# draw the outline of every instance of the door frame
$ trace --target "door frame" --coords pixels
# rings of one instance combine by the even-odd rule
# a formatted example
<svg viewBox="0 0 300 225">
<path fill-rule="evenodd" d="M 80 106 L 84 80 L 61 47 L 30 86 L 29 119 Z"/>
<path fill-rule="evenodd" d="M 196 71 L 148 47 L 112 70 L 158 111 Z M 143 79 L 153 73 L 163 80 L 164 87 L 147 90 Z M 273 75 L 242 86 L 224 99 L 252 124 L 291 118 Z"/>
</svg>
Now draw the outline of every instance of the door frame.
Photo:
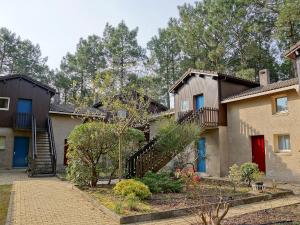
<svg viewBox="0 0 300 225">
<path fill-rule="evenodd" d="M 28 167 L 28 161 L 30 145 L 30 137 L 28 136 L 14 136 L 14 143 L 13 150 L 12 163 L 12 167 L 15 168 L 24 168 Z M 15 149 L 16 145 L 15 147 L 16 139 L 18 138 L 26 138 L 28 141 L 28 143 L 26 155 L 27 158 L 26 165 L 23 166 L 25 167 L 21 166 L 16 166 L 15 163 Z"/>
<path fill-rule="evenodd" d="M 262 172 L 266 173 L 266 151 L 265 140 L 265 136 L 263 135 L 252 135 L 254 136 L 250 136 L 251 146 L 251 152 L 252 160 L 251 160 L 252 162 L 257 164 L 259 166 L 259 170 Z M 263 165 L 259 165 L 258 163 L 253 160 L 255 160 L 254 156 L 255 151 L 253 147 L 254 145 L 254 139 L 256 138 L 262 138 L 263 142 L 263 159 L 260 159 L 263 161 Z"/>
</svg>

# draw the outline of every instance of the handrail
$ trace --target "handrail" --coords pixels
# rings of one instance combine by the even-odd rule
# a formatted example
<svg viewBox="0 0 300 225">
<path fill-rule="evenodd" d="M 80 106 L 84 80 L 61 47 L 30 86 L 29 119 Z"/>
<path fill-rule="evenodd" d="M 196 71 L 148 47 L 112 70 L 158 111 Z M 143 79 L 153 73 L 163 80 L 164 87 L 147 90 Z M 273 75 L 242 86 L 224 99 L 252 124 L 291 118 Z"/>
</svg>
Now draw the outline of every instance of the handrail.
<svg viewBox="0 0 300 225">
<path fill-rule="evenodd" d="M 53 174 L 57 173 L 56 172 L 56 150 L 55 145 L 53 132 L 52 121 L 50 117 L 48 117 L 47 122 L 48 133 L 49 139 L 50 151 L 52 167 Z"/>
<path fill-rule="evenodd" d="M 32 116 L 32 124 L 31 122 L 32 126 L 32 157 L 33 161 L 35 159 L 37 154 L 36 143 L 36 120 L 33 114 Z"/>
<path fill-rule="evenodd" d="M 137 151 L 132 154 L 128 159 L 126 164 L 127 170 L 127 176 L 130 177 L 138 175 L 143 175 L 144 171 L 144 160 L 147 167 L 152 169 L 157 165 L 159 160 L 164 163 L 168 160 L 167 158 L 172 156 L 173 154 L 166 155 L 165 157 L 159 156 L 158 160 L 155 149 L 155 143 L 163 137 L 157 137 L 157 136 L 148 143 Z M 203 129 L 217 127 L 219 123 L 218 117 L 219 111 L 218 109 L 209 107 L 204 107 L 196 111 L 188 111 L 180 115 L 180 117 L 177 121 L 177 126 L 169 132 L 174 132 L 179 125 L 185 123 L 194 122 Z M 137 166 L 140 170 L 142 171 L 137 171 Z"/>
</svg>

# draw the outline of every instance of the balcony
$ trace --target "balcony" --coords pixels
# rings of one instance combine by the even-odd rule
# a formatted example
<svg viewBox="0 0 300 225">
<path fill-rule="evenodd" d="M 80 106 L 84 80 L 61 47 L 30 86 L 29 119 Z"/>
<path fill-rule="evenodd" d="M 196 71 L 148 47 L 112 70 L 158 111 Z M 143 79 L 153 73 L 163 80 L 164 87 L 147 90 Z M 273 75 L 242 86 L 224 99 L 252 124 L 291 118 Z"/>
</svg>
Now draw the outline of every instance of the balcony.
<svg viewBox="0 0 300 225">
<path fill-rule="evenodd" d="M 32 126 L 32 113 L 22 113 L 18 112 L 20 113 L 16 113 L 14 120 L 14 127 L 15 129 L 26 130 L 31 130 Z"/>
<path fill-rule="evenodd" d="M 219 126 L 219 109 L 208 107 L 204 107 L 202 108 L 201 108 L 197 111 L 192 111 L 194 110 L 183 112 L 179 112 L 178 115 L 178 121 L 179 123 L 190 122 L 194 122 L 202 128 L 215 128 Z"/>
</svg>

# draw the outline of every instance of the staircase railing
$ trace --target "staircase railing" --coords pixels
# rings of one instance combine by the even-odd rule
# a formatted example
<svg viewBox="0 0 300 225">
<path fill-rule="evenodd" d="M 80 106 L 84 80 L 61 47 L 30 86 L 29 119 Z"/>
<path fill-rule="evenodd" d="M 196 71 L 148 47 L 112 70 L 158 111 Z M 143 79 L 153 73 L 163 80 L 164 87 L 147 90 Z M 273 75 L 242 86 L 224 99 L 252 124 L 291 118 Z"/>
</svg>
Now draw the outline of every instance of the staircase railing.
<svg viewBox="0 0 300 225">
<path fill-rule="evenodd" d="M 155 137 L 149 142 L 129 157 L 126 163 L 127 177 L 136 177 L 134 176 L 140 177 L 144 175 L 147 171 L 151 170 L 154 172 L 156 172 L 169 162 L 171 159 L 177 155 L 177 152 L 167 153 L 161 154 L 163 153 L 156 151 L 155 144 L 163 137 Z M 177 121 L 178 126 L 173 130 L 169 132 L 176 132 L 176 129 L 180 129 L 179 125 L 185 123 L 191 122 L 195 122 L 203 129 L 217 127 L 218 125 L 218 109 L 206 107 L 204 107 L 199 110 L 195 112 L 193 111 L 189 111 L 179 117 Z"/>
<path fill-rule="evenodd" d="M 56 150 L 54 138 L 53 132 L 52 121 L 50 117 L 48 117 L 47 122 L 47 129 L 49 138 L 50 154 L 51 159 L 52 169 L 53 174 L 56 174 Z"/>
<path fill-rule="evenodd" d="M 36 140 L 36 120 L 34 116 L 32 114 L 31 123 L 32 138 L 31 151 L 31 157 L 29 158 L 28 167 L 28 174 L 29 176 L 33 176 L 35 168 L 35 160 L 37 155 Z"/>
<path fill-rule="evenodd" d="M 36 140 L 36 120 L 34 116 L 32 114 L 32 158 L 34 161 L 37 155 Z"/>
</svg>

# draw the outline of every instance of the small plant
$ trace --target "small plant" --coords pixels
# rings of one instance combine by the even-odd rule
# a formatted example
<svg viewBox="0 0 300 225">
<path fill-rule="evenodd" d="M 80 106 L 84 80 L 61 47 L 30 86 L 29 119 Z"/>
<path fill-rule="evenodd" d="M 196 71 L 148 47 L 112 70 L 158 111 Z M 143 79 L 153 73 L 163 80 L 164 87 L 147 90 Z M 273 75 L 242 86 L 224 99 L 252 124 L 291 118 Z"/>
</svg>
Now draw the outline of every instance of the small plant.
<svg viewBox="0 0 300 225">
<path fill-rule="evenodd" d="M 132 193 L 128 195 L 125 199 L 126 203 L 127 201 L 127 206 L 128 210 L 133 211 L 139 211 L 139 206 L 138 208 L 140 200 L 139 199 L 135 194 Z"/>
<path fill-rule="evenodd" d="M 113 190 L 114 190 L 114 193 L 123 197 L 126 197 L 132 194 L 133 194 L 141 200 L 149 198 L 151 195 L 151 193 L 148 186 L 141 182 L 133 179 L 129 179 L 127 180 L 123 180 L 117 183 Z"/>
<path fill-rule="evenodd" d="M 261 178 L 261 172 L 260 172 L 257 164 L 248 162 L 243 164 L 242 164 L 240 168 L 241 174 L 241 179 L 244 183 L 245 181 L 250 188 L 252 182 L 256 181 L 260 176 Z"/>
<path fill-rule="evenodd" d="M 114 211 L 118 214 L 122 214 L 123 212 L 123 203 L 120 201 L 116 203 L 114 209 Z"/>
<path fill-rule="evenodd" d="M 152 193 L 176 193 L 181 192 L 183 187 L 183 183 L 181 179 L 176 180 L 172 179 L 169 174 L 165 173 L 159 173 L 147 172 L 143 178 L 140 180 L 146 185 L 147 185 Z"/>
<path fill-rule="evenodd" d="M 236 164 L 232 165 L 229 169 L 229 175 L 228 177 L 232 184 L 234 191 L 235 193 L 236 191 L 236 187 L 240 185 L 242 177 L 241 175 L 241 171 L 238 165 Z"/>
</svg>

